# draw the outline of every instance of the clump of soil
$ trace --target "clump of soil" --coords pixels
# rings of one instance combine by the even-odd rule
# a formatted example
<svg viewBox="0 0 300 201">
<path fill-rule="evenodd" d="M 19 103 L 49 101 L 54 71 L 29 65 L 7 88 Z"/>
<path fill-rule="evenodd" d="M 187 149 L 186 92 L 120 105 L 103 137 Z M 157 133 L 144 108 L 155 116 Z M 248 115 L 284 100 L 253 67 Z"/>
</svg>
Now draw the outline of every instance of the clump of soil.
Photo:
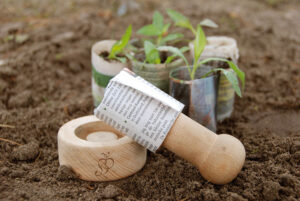
<svg viewBox="0 0 300 201">
<path fill-rule="evenodd" d="M 166 1 L 148 0 L 138 2 L 141 8 L 120 18 L 106 7 L 99 7 L 99 1 L 85 3 L 63 4 L 66 8 L 60 7 L 53 15 L 28 17 L 30 6 L 17 12 L 6 13 L 19 6 L 7 8 L 5 4 L 0 4 L 0 20 L 1 24 L 0 33 L 0 137 L 17 143 L 11 143 L 0 140 L 0 200 L 190 200 L 300 200 L 300 67 L 300 28 L 297 24 L 300 20 L 300 2 L 292 0 L 274 7 L 260 1 L 239 1 L 235 0 L 217 1 Z M 228 133 L 240 139 L 245 146 L 247 155 L 245 164 L 241 172 L 235 180 L 225 185 L 214 185 L 203 179 L 197 169 L 192 165 L 165 149 L 160 150 L 155 154 L 149 152 L 147 162 L 143 169 L 133 176 L 115 182 L 90 182 L 80 180 L 68 167 L 59 167 L 57 148 L 57 133 L 60 126 L 72 119 L 93 113 L 93 104 L 90 89 L 91 72 L 90 51 L 92 44 L 99 40 L 119 37 L 130 22 L 136 28 L 150 23 L 154 8 L 173 8 L 190 17 L 194 24 L 205 18 L 210 18 L 219 24 L 219 29 L 208 29 L 206 35 L 228 35 L 237 39 L 241 57 L 239 65 L 246 73 L 246 85 L 243 99 L 236 98 L 235 110 L 231 118 L 219 124 L 218 133 Z M 9 39 L 18 34 L 27 35 L 27 41 L 20 43 Z M 42 1 L 47 3 L 47 7 L 52 8 L 52 1 Z M 111 15 L 102 15 L 104 11 Z M 69 5 L 75 6 L 72 10 Z"/>
<path fill-rule="evenodd" d="M 105 60 L 109 62 L 114 61 L 121 62 L 117 59 L 111 59 L 107 58 L 109 57 L 109 52 L 105 51 L 103 52 L 102 52 L 98 55 L 101 57 Z M 115 55 L 120 58 L 126 58 L 124 54 L 120 53 L 120 54 Z"/>
<path fill-rule="evenodd" d="M 75 173 L 69 168 L 66 166 L 63 165 L 59 167 L 57 173 L 57 179 L 61 181 L 68 181 L 74 179 L 78 178 L 77 177 Z"/>
<path fill-rule="evenodd" d="M 35 159 L 38 155 L 39 151 L 39 146 L 36 142 L 32 141 L 25 145 L 21 145 L 21 146 L 15 148 L 11 154 L 13 159 L 13 160 L 24 161 L 31 160 Z"/>
<path fill-rule="evenodd" d="M 102 52 L 98 55 L 101 57 L 105 59 L 106 60 L 108 60 L 109 52 L 105 51 L 103 52 Z"/>
</svg>

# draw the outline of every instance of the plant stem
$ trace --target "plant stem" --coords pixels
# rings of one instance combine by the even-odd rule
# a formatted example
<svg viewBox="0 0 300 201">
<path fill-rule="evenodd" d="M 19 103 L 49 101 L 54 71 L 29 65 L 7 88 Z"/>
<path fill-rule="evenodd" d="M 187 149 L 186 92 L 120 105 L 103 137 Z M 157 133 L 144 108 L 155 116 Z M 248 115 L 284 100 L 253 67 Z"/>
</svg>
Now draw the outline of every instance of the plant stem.
<svg viewBox="0 0 300 201">
<path fill-rule="evenodd" d="M 191 30 L 194 35 L 196 35 L 196 31 L 191 24 L 189 28 Z"/>
<path fill-rule="evenodd" d="M 212 70 L 202 76 L 201 78 L 205 78 L 212 73 L 215 72 L 213 68 Z"/>
<path fill-rule="evenodd" d="M 161 38 L 162 40 L 162 35 L 159 35 L 157 39 L 156 44 L 158 46 L 160 46 Z"/>
<path fill-rule="evenodd" d="M 195 78 L 195 73 L 197 69 L 197 62 L 194 62 L 192 72 L 191 71 L 190 76 L 191 80 L 194 80 Z"/>
</svg>

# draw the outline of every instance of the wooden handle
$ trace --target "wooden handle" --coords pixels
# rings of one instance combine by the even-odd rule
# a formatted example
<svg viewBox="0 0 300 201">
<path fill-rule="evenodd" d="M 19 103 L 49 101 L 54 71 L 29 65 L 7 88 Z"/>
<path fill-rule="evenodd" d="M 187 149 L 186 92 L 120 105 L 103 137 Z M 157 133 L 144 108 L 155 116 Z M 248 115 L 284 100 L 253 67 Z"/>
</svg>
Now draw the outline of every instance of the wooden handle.
<svg viewBox="0 0 300 201">
<path fill-rule="evenodd" d="M 185 115 L 181 113 L 173 125 L 163 143 L 164 147 L 195 165 L 199 170 L 202 176 L 209 181 L 216 184 L 225 184 L 233 180 L 238 174 L 243 166 L 245 159 L 245 150 L 243 145 L 239 140 L 232 136 L 225 134 L 218 135 L 199 124 Z"/>
</svg>

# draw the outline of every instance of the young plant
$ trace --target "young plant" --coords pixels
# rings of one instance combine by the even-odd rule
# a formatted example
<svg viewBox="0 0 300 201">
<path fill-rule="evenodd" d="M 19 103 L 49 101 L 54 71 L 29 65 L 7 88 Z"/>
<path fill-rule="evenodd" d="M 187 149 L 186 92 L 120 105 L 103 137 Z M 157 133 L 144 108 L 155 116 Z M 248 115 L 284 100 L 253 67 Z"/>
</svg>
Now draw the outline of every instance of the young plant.
<svg viewBox="0 0 300 201">
<path fill-rule="evenodd" d="M 155 40 L 154 38 L 153 42 L 157 46 L 165 45 L 168 42 L 172 41 L 177 40 L 183 37 L 183 34 L 179 33 L 169 34 L 168 32 L 170 25 L 170 23 L 164 24 L 164 19 L 162 15 L 157 11 L 155 11 L 153 15 L 153 19 L 152 24 L 147 25 L 138 30 L 137 33 L 146 36 L 155 37 Z"/>
<path fill-rule="evenodd" d="M 196 30 L 192 25 L 189 19 L 183 15 L 176 11 L 169 9 L 167 12 L 170 18 L 174 21 L 175 25 L 176 26 L 177 26 L 189 29 L 195 35 L 197 34 Z M 209 19 L 203 19 L 199 24 L 199 25 L 213 28 L 217 28 L 219 26 L 216 23 Z"/>
<path fill-rule="evenodd" d="M 194 33 L 195 37 L 194 44 L 194 55 L 193 59 L 194 61 L 192 67 L 188 62 L 184 55 L 177 48 L 168 46 L 159 47 L 158 50 L 167 50 L 180 57 L 184 60 L 188 68 L 191 80 L 195 80 L 195 75 L 198 68 L 200 66 L 211 61 L 221 61 L 226 62 L 233 71 L 227 69 L 219 68 L 214 68 L 206 74 L 201 77 L 204 78 L 214 73 L 218 72 L 222 72 L 231 84 L 238 96 L 242 96 L 241 90 L 239 84 L 239 79 L 244 89 L 245 77 L 244 72 L 239 69 L 237 65 L 230 61 L 225 59 L 219 58 L 209 58 L 199 61 L 201 55 L 205 47 L 206 43 L 206 37 L 204 32 L 201 26 L 206 26 L 215 27 L 215 24 L 211 21 L 207 19 L 198 24 L 196 29 L 192 26 L 189 20 L 184 16 L 177 12 L 172 10 L 168 10 L 168 15 L 175 21 L 175 25 L 186 28 L 190 30 Z"/>
<path fill-rule="evenodd" d="M 112 47 L 110 52 L 108 56 L 108 59 L 113 60 L 118 60 L 123 63 L 126 63 L 126 56 L 125 58 L 126 52 L 125 47 L 126 47 L 130 39 L 132 31 L 132 27 L 133 26 L 129 25 L 121 39 L 122 40 L 116 41 L 116 42 Z"/>
<path fill-rule="evenodd" d="M 145 58 L 146 56 L 145 62 L 152 64 L 160 64 L 161 62 L 160 54 L 159 51 L 168 52 L 172 52 L 174 54 L 167 57 L 164 62 L 166 64 L 171 63 L 177 56 L 182 55 L 184 55 L 182 54 L 190 49 L 187 47 L 183 47 L 179 49 L 177 48 L 172 49 L 172 48 L 172 46 L 163 46 L 157 47 L 152 43 L 149 41 L 145 41 L 144 44 Z M 168 47 L 169 48 L 164 48 L 164 47 Z M 169 50 L 171 49 L 173 50 L 171 51 Z M 176 51 L 176 55 L 175 53 Z M 182 56 L 181 58 L 183 58 Z"/>
<path fill-rule="evenodd" d="M 147 63 L 154 64 L 159 64 L 163 63 L 167 64 L 172 62 L 177 56 L 178 55 L 174 55 L 166 56 L 166 52 L 168 52 L 168 50 L 164 51 L 166 58 L 161 58 L 161 55 L 162 56 L 157 48 L 166 45 L 167 42 L 175 41 L 183 37 L 183 34 L 179 33 L 169 34 L 168 31 L 171 24 L 170 23 L 164 24 L 164 19 L 162 15 L 157 11 L 155 11 L 153 15 L 153 19 L 152 24 L 146 25 L 137 31 L 137 33 L 146 36 L 152 37 L 154 39 L 149 39 L 144 41 L 145 62 Z M 179 48 L 181 52 L 184 52 L 188 50 L 188 47 Z"/>
</svg>

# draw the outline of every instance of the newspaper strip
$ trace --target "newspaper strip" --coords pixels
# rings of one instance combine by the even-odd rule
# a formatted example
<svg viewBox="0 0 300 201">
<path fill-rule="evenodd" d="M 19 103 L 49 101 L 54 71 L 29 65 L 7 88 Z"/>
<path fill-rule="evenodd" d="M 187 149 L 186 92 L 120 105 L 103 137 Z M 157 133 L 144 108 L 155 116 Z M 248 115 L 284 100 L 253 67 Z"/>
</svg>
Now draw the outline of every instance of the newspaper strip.
<svg viewBox="0 0 300 201">
<path fill-rule="evenodd" d="M 122 71 L 110 81 L 107 87 L 101 104 L 95 109 L 94 113 L 98 118 L 126 135 L 151 151 L 154 152 L 159 148 L 184 106 L 184 105 L 142 78 L 136 75 L 127 69 Z"/>
</svg>

